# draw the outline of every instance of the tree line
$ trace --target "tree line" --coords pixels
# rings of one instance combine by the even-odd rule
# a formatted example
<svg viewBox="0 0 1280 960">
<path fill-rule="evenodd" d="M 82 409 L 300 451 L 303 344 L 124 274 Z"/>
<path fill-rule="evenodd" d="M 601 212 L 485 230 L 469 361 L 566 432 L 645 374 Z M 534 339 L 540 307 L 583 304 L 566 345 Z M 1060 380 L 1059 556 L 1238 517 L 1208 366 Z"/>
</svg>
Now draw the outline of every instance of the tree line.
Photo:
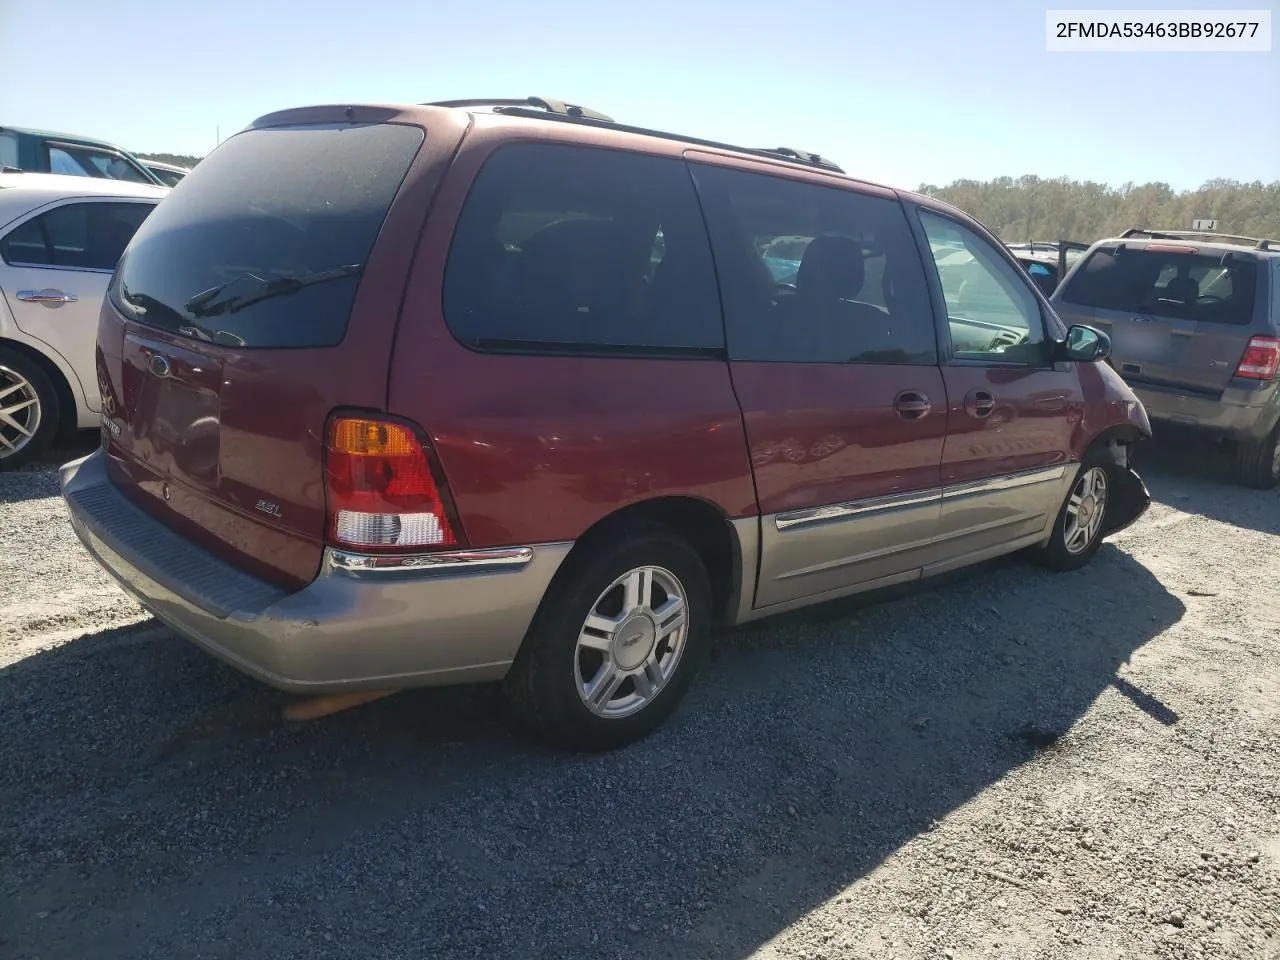
<svg viewBox="0 0 1280 960">
<path fill-rule="evenodd" d="M 1280 238 L 1280 180 L 1270 183 L 1215 179 L 1194 190 L 1175 191 L 1167 183 L 1125 184 L 1119 187 L 1065 178 L 1044 179 L 1029 175 L 1016 178 L 1002 177 L 990 181 L 958 180 L 946 186 L 922 185 L 918 192 L 952 203 L 984 223 L 1006 242 L 1061 239 L 1088 242 L 1118 234 L 1131 227 L 1151 229 L 1191 229 L 1193 219 L 1218 220 L 1216 231 L 1244 236 Z"/>
</svg>

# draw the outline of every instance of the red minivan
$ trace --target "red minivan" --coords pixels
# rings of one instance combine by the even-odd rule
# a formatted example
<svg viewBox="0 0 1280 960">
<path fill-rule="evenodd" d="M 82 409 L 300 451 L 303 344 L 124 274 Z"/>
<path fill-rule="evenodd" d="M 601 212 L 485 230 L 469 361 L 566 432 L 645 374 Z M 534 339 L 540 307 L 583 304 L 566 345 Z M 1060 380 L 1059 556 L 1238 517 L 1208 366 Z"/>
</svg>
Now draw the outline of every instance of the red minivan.
<svg viewBox="0 0 1280 960">
<path fill-rule="evenodd" d="M 102 449 L 61 470 L 74 527 L 92 555 L 159 620 L 233 666 L 285 691 L 321 693 L 502 680 L 521 713 L 564 742 L 589 750 L 617 746 L 647 734 L 672 711 L 707 653 L 710 629 L 869 589 L 910 581 L 1024 548 L 1054 569 L 1083 566 L 1107 534 L 1136 520 L 1150 500 L 1126 453 L 1150 428 L 1141 404 L 1108 365 L 1105 334 L 1063 324 L 999 240 L 958 210 L 933 200 L 850 178 L 823 158 L 800 151 L 748 149 L 622 125 L 583 109 L 537 98 L 408 106 L 327 106 L 272 113 L 223 143 L 159 204 L 123 254 L 102 309 L 97 354 L 103 413 Z"/>
</svg>

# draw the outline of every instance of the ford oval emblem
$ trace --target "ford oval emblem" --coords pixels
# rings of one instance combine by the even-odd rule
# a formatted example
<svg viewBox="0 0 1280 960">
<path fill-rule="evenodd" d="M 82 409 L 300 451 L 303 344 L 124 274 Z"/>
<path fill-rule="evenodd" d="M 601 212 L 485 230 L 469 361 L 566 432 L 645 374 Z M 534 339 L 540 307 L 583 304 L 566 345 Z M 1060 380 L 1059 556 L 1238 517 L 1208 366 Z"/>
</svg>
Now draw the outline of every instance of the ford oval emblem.
<svg viewBox="0 0 1280 960">
<path fill-rule="evenodd" d="M 158 377 L 167 377 L 170 373 L 170 364 L 167 358 L 159 354 L 153 354 L 149 357 L 148 366 L 152 373 Z"/>
</svg>

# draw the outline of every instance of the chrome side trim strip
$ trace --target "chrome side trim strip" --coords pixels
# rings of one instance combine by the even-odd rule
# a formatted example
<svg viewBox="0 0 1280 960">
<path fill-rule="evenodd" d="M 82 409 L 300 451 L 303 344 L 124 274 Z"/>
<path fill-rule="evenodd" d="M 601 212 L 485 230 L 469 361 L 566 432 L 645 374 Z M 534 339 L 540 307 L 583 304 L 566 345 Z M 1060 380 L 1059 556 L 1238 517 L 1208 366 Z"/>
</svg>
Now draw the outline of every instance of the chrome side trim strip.
<svg viewBox="0 0 1280 960">
<path fill-rule="evenodd" d="M 328 551 L 328 563 L 334 569 L 346 572 L 371 572 L 375 573 L 412 572 L 434 573 L 449 572 L 496 572 L 519 569 L 534 559 L 533 547 L 523 547 L 455 551 L 421 554 L 364 554 L 332 549 Z"/>
<path fill-rule="evenodd" d="M 996 492 L 1060 480 L 1066 472 L 1066 465 L 1028 471 L 947 487 L 943 491 L 943 499 L 952 499 Z"/>
<path fill-rule="evenodd" d="M 1061 480 L 1069 465 L 1051 466 L 952 486 L 935 488 L 805 509 L 774 515 L 775 527 L 780 531 L 864 515 L 929 504 L 946 500 L 980 495 Z"/>
<path fill-rule="evenodd" d="M 1030 518 L 1024 515 L 1018 515 L 945 534 L 871 551 L 818 564 L 779 575 L 776 579 L 783 580 L 815 574 L 867 562 L 900 553 L 904 554 L 942 544 L 979 533 L 1027 522 Z"/>
<path fill-rule="evenodd" d="M 896 494 L 863 500 L 817 507 L 776 515 L 774 521 L 778 531 L 853 517 L 862 514 L 881 512 L 938 502 L 942 499 L 943 493 L 941 487 L 904 494 Z"/>
</svg>

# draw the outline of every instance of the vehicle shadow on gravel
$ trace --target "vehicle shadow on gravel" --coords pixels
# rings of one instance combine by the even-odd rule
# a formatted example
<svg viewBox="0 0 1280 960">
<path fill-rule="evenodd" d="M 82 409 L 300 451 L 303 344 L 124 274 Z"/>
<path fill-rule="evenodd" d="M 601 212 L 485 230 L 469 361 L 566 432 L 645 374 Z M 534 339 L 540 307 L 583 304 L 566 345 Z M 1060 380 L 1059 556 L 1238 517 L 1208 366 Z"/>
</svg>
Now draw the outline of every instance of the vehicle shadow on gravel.
<svg viewBox="0 0 1280 960">
<path fill-rule="evenodd" d="M 1162 428 L 1157 438 L 1143 444 L 1139 449 L 1137 469 L 1147 483 L 1154 500 L 1164 503 L 1181 511 L 1214 519 L 1239 527 L 1280 535 L 1280 490 L 1260 490 L 1241 487 L 1233 476 L 1234 459 L 1232 449 L 1226 444 L 1214 443 L 1184 430 Z"/>
<path fill-rule="evenodd" d="M 1180 619 L 1185 608 L 1144 567 L 1109 545 L 1086 570 L 1054 577 L 1015 557 L 917 589 L 831 605 L 753 625 L 719 638 L 715 658 L 671 722 L 645 742 L 606 756 L 557 753 L 515 730 L 490 687 L 410 692 L 307 725 L 280 722 L 282 696 L 242 678 L 154 624 L 97 634 L 36 654 L 0 672 L 0 850 L 0 939 L 10 954 L 52 957 L 232 957 L 741 958 L 868 872 L 911 839 L 1042 750 L 1070 751 L 1093 735 L 1088 725 L 1072 729 L 1136 649 Z M 1128 685 L 1135 725 L 1178 720 L 1148 693 Z"/>
</svg>

